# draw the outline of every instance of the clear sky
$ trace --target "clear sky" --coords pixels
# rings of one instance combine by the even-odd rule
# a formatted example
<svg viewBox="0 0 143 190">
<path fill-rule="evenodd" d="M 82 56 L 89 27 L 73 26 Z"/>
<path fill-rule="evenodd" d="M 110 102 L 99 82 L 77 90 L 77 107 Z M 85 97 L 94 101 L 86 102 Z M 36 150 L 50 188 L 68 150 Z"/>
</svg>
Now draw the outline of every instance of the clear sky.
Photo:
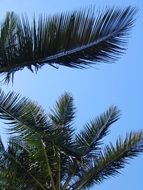
<svg viewBox="0 0 143 190">
<path fill-rule="evenodd" d="M 103 63 L 99 64 L 93 68 L 85 70 L 70 69 L 62 67 L 58 70 L 48 66 L 44 66 L 38 73 L 37 75 L 25 70 L 16 73 L 13 87 L 11 84 L 7 85 L 2 85 L 1 88 L 6 91 L 13 90 L 20 93 L 22 96 L 26 96 L 37 101 L 48 111 L 49 107 L 53 106 L 55 102 L 61 94 L 67 91 L 73 94 L 77 108 L 77 119 L 75 125 L 78 129 L 86 122 L 106 110 L 110 105 L 115 104 L 121 109 L 122 113 L 121 119 L 114 125 L 112 127 L 111 133 L 106 140 L 114 142 L 117 136 L 120 135 L 124 136 L 125 133 L 131 130 L 136 130 L 143 129 L 143 111 L 142 113 L 143 103 L 142 99 L 143 95 L 142 85 L 143 79 L 143 34 L 143 0 L 79 0 L 22 0 L 0 0 L 0 17 L 3 17 L 7 11 L 14 11 L 19 14 L 26 13 L 31 17 L 40 13 L 51 14 L 63 11 L 72 10 L 91 5 L 95 5 L 100 8 L 107 6 L 117 6 L 124 7 L 127 5 L 131 5 L 136 6 L 139 10 L 136 23 L 131 36 L 126 53 L 114 64 L 105 64 Z M 143 155 L 138 158 L 133 159 L 126 168 L 122 170 L 122 174 L 114 178 L 109 179 L 103 183 L 95 186 L 95 190 L 105 190 L 109 189 L 124 190 L 143 190 L 143 184 L 142 174 L 143 168 Z M 0 128 L 3 141 L 6 137 Z M 1 122 L 0 126 L 4 126 Z"/>
</svg>

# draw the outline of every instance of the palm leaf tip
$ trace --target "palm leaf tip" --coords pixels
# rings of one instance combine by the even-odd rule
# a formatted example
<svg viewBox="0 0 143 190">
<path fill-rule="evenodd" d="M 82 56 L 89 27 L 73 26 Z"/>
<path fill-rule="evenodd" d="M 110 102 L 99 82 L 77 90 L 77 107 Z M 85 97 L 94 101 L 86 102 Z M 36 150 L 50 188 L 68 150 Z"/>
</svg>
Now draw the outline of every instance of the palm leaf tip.
<svg viewBox="0 0 143 190">
<path fill-rule="evenodd" d="M 73 102 L 73 98 L 71 94 L 70 93 L 66 93 L 59 98 L 59 101 L 56 102 L 55 109 L 53 109 L 51 110 L 51 114 L 49 115 L 53 123 L 60 126 L 61 125 L 66 126 L 71 125 L 75 116 L 75 108 Z"/>
<path fill-rule="evenodd" d="M 101 145 L 101 140 L 108 134 L 110 126 L 119 119 L 120 113 L 120 111 L 117 106 L 111 106 L 107 111 L 100 116 L 93 120 L 89 123 L 86 124 L 84 129 L 76 136 L 76 140 L 77 146 L 84 156 L 85 155 L 96 154 L 96 150 L 99 150 L 99 145 Z"/>
<path fill-rule="evenodd" d="M 39 17 L 38 23 L 35 19 L 31 25 L 27 18 L 17 19 L 12 30 L 14 34 L 11 38 L 11 32 L 6 36 L 7 46 L 4 45 L 0 47 L 1 54 L 0 55 L 0 72 L 6 76 L 5 80 L 10 81 L 15 72 L 22 69 L 26 67 L 32 71 L 35 66 L 36 71 L 37 70 L 46 64 L 54 66 L 56 64 L 74 68 L 83 68 L 98 62 L 113 62 L 123 53 L 126 48 L 126 44 L 129 32 L 134 23 L 136 11 L 136 8 L 128 7 L 123 9 L 115 8 L 105 9 L 95 14 L 96 11 L 94 9 L 81 11 L 77 11 L 70 13 L 65 13 L 46 18 L 44 17 Z M 0 39 L 2 39 L 1 35 Z"/>
<path fill-rule="evenodd" d="M 125 139 L 123 140 L 119 137 L 117 141 L 116 140 L 116 144 L 114 147 L 110 142 L 110 145 L 105 146 L 105 149 L 98 154 L 98 158 L 96 157 L 89 165 L 88 169 L 80 175 L 79 179 L 75 182 L 74 181 L 73 189 L 88 188 L 95 184 L 101 183 L 104 180 L 112 176 L 114 176 L 120 173 L 120 169 L 124 168 L 125 166 L 128 162 L 128 160 L 138 156 L 141 153 L 143 153 L 143 132 L 141 131 L 139 132 L 130 132 L 130 133 L 126 135 Z"/>
</svg>

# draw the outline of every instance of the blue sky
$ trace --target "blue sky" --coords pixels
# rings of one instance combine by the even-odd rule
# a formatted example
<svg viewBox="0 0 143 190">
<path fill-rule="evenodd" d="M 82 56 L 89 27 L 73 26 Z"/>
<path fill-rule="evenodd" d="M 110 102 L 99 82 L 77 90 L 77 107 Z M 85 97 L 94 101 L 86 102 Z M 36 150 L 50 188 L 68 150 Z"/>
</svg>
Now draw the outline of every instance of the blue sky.
<svg viewBox="0 0 143 190">
<path fill-rule="evenodd" d="M 51 14 L 63 11 L 72 10 L 91 5 L 96 5 L 98 9 L 107 6 L 119 6 L 124 7 L 127 5 L 132 5 L 138 7 L 139 11 L 137 15 L 137 20 L 130 39 L 126 53 L 114 64 L 97 64 L 94 68 L 83 70 L 70 69 L 62 67 L 58 70 L 48 66 L 44 66 L 38 73 L 37 75 L 30 73 L 27 69 L 16 73 L 14 83 L 13 85 L 1 85 L 1 88 L 6 91 L 13 90 L 38 102 L 48 111 L 50 106 L 51 108 L 60 95 L 66 91 L 70 92 L 73 94 L 77 108 L 77 119 L 75 125 L 78 129 L 86 122 L 106 110 L 111 105 L 116 105 L 121 109 L 122 115 L 120 120 L 114 125 L 112 126 L 111 134 L 105 139 L 114 142 L 118 135 L 124 136 L 125 133 L 131 130 L 138 130 L 143 128 L 143 118 L 142 114 L 143 102 L 142 100 L 143 94 L 142 86 L 143 76 L 142 72 L 143 68 L 142 62 L 143 62 L 142 54 L 143 36 L 142 38 L 143 28 L 143 0 L 117 0 L 119 1 L 111 0 L 62 0 L 58 1 L 54 0 L 50 1 L 46 0 L 27 0 L 23 1 L 17 0 L 1 0 L 0 15 L 2 18 L 7 11 L 14 11 L 19 14 L 26 13 L 31 17 L 35 14 L 37 15 L 40 13 Z M 126 168 L 122 170 L 122 174 L 114 178 L 110 178 L 102 184 L 95 186 L 95 190 L 101 190 L 114 189 L 118 190 L 123 189 L 138 190 L 142 190 L 143 186 L 142 174 L 143 166 L 143 155 L 138 158 L 132 160 Z M 3 134 L 2 134 L 3 140 L 7 137 Z M 4 126 L 1 122 L 0 125 L 4 127 Z M 1 128 L 1 133 L 3 133 Z"/>
</svg>

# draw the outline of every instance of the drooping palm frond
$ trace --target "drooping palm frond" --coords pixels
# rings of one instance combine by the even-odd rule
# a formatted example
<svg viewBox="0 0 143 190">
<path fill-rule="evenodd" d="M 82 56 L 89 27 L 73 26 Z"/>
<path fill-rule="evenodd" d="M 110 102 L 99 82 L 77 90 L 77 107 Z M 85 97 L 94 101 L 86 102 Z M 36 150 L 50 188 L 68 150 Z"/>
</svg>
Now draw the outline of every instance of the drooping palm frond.
<svg viewBox="0 0 143 190">
<path fill-rule="evenodd" d="M 35 132 L 39 133 L 47 127 L 48 129 L 49 125 L 49 124 L 47 120 L 47 117 L 42 108 L 35 103 L 30 101 L 28 98 L 20 98 L 19 94 L 12 92 L 7 93 L 9 94 L 5 94 L 1 89 L 0 91 L 0 118 L 6 120 L 8 125 L 11 126 L 10 131 L 11 132 L 18 133 L 20 132 L 21 134 L 22 132 L 23 138 L 25 134 L 27 136 L 34 133 Z"/>
<path fill-rule="evenodd" d="M 115 122 L 119 119 L 119 115 L 120 113 L 119 109 L 115 106 L 112 106 L 103 114 L 99 117 L 89 123 L 87 123 L 82 131 L 81 130 L 77 136 L 76 134 L 76 144 L 78 148 L 78 149 L 81 153 L 82 156 L 85 156 L 91 154 L 93 157 L 92 153 L 94 153 L 96 156 L 96 150 L 98 150 L 100 149 L 101 141 L 103 138 L 103 137 L 107 135 L 109 131 L 109 127 Z"/>
<path fill-rule="evenodd" d="M 143 132 L 129 132 L 131 133 L 127 134 L 125 139 L 123 140 L 119 137 L 117 141 L 116 142 L 116 146 L 113 146 L 110 142 L 110 145 L 105 146 L 105 147 L 104 151 L 101 151 L 100 156 L 99 154 L 98 159 L 96 159 L 91 163 L 89 163 L 89 167 L 85 170 L 79 174 L 79 179 L 75 182 L 74 183 L 72 187 L 72 190 L 85 189 L 90 187 L 94 184 L 100 183 L 111 176 L 114 176 L 120 173 L 120 169 L 124 168 L 126 163 L 127 164 L 129 159 L 136 157 L 139 153 L 143 152 Z"/>
<path fill-rule="evenodd" d="M 129 32 L 134 23 L 134 18 L 136 11 L 136 9 L 132 7 L 123 8 L 107 8 L 103 10 L 99 11 L 94 9 L 75 11 L 71 13 L 64 13 L 52 16 L 46 17 L 39 17 L 38 21 L 34 18 L 32 24 L 30 24 L 27 17 L 17 18 L 16 26 L 13 31 L 17 31 L 7 48 L 3 49 L 0 46 L 0 73 L 4 74 L 6 78 L 5 78 L 8 82 L 16 71 L 20 70 L 26 67 L 32 71 L 34 67 L 37 70 L 46 64 L 53 65 L 51 66 L 58 67 L 55 65 L 61 65 L 74 68 L 82 68 L 92 64 L 95 64 L 102 61 L 107 62 L 112 62 L 116 60 L 119 56 L 126 48 L 126 44 Z M 11 39 L 9 35 L 7 38 Z"/>
</svg>

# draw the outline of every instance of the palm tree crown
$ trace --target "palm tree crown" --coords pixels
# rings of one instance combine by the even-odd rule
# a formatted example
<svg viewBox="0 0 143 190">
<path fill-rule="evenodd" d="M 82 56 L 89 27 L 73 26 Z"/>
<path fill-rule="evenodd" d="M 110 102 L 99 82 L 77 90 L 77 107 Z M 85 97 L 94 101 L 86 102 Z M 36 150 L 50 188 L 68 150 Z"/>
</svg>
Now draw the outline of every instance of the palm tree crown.
<svg viewBox="0 0 143 190">
<path fill-rule="evenodd" d="M 75 132 L 73 125 L 75 114 L 75 108 L 73 104 L 73 97 L 67 93 L 60 97 L 55 106 L 54 109 L 51 109 L 50 114 L 46 114 L 44 110 L 36 103 L 31 101 L 27 98 L 22 98 L 13 92 L 5 94 L 0 90 L 0 118 L 4 120 L 9 126 L 8 130 L 13 136 L 9 139 L 8 148 L 4 148 L 2 141 L 0 143 L 0 189 L 7 190 L 73 190 L 88 189 L 95 184 L 101 183 L 104 180 L 119 173 L 120 169 L 124 167 L 129 158 L 133 158 L 143 151 L 143 131 L 131 132 L 126 135 L 125 139 L 118 138 L 115 145 L 111 143 L 108 145 L 104 145 L 103 142 L 104 137 L 108 134 L 110 126 L 119 119 L 120 111 L 116 106 L 112 106 L 103 114 L 87 123 L 81 131 Z"/>
<path fill-rule="evenodd" d="M 38 20 L 34 18 L 31 24 L 26 16 L 20 18 L 14 13 L 7 13 L 6 17 L 0 27 L 0 73 L 4 75 L 6 81 L 9 82 L 13 77 L 15 72 L 26 67 L 32 71 L 37 70 L 46 64 L 50 65 L 56 68 L 60 65 L 75 68 L 83 68 L 101 61 L 106 62 L 114 62 L 126 48 L 126 43 L 129 36 L 129 32 L 134 23 L 134 18 L 136 11 L 136 9 L 132 7 L 128 7 L 123 9 L 115 8 L 107 8 L 100 11 L 93 8 L 86 10 L 73 11 L 72 13 L 64 13 L 46 17 L 47 16 L 40 16 Z"/>
</svg>

